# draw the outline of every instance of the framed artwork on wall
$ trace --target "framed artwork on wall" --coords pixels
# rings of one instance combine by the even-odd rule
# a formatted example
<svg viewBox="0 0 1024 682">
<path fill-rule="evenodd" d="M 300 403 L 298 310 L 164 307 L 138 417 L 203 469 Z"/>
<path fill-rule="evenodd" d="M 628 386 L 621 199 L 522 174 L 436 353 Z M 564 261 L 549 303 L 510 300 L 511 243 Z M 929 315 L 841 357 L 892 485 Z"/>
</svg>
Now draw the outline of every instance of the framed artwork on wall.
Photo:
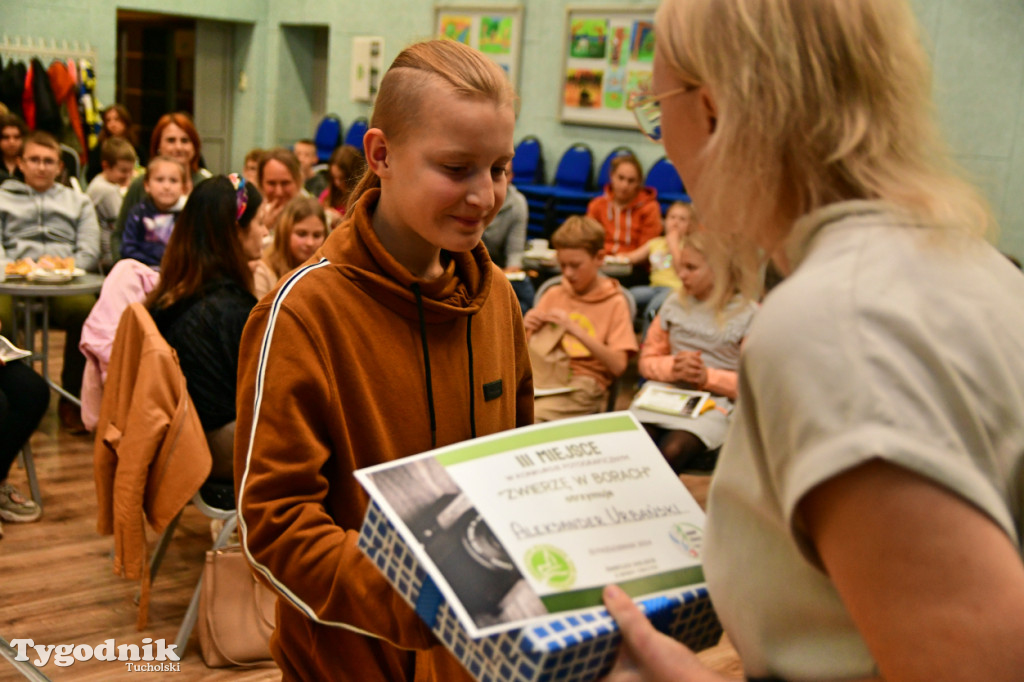
<svg viewBox="0 0 1024 682">
<path fill-rule="evenodd" d="M 435 37 L 456 40 L 479 50 L 504 69 L 513 85 L 518 86 L 518 81 L 522 35 L 522 19 L 523 11 L 521 5 L 494 6 L 445 5 L 435 5 Z"/>
<path fill-rule="evenodd" d="M 594 8 L 568 7 L 565 29 L 564 56 L 560 110 L 560 118 L 563 123 L 569 123 L 629 129 L 636 128 L 633 113 L 626 106 L 629 93 L 648 84 L 652 76 L 654 45 L 653 17 L 656 7 L 631 6 Z"/>
</svg>

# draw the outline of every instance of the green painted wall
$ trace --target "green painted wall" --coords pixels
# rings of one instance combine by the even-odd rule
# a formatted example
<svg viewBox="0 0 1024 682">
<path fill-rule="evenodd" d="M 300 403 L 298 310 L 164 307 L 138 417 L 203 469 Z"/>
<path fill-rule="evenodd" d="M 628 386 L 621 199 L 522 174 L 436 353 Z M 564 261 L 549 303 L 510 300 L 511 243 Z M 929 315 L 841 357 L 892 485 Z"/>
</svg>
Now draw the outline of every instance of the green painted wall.
<svg viewBox="0 0 1024 682">
<path fill-rule="evenodd" d="M 1024 41 L 1024 4 L 1017 0 L 913 0 L 934 63 L 937 112 L 957 160 L 986 193 L 1001 224 L 1000 247 L 1024 258 Z M 294 43 L 296 25 L 327 27 L 328 43 L 326 110 L 338 113 L 344 122 L 369 114 L 368 106 L 349 99 L 349 60 L 353 35 L 381 35 L 385 40 L 385 63 L 389 63 L 405 43 L 431 36 L 435 4 L 426 0 L 376 0 L 370 4 L 348 0 L 177 0 L 174 13 L 204 19 L 236 22 L 235 68 L 247 74 L 247 90 L 235 92 L 237 106 L 233 139 L 236 164 L 251 146 L 272 144 L 309 116 L 309 104 L 301 82 L 281 82 L 281 75 L 295 75 L 307 57 Z M 622 143 L 634 149 L 646 167 L 663 153 L 636 132 L 560 124 L 557 114 L 561 78 L 557 65 L 562 59 L 565 10 L 568 5 L 645 7 L 656 3 L 624 0 L 520 0 L 524 10 L 524 37 L 520 75 L 521 113 L 517 126 L 517 139 L 531 133 L 543 139 L 550 174 L 561 152 L 576 140 L 589 143 L 598 159 Z M 35 0 L 21 3 L 5 2 L 3 32 L 9 35 L 87 41 L 97 48 L 98 94 L 102 102 L 109 103 L 114 93 L 116 8 L 161 12 L 168 10 L 166 0 Z M 463 4 L 508 6 L 509 0 L 476 0 Z"/>
</svg>

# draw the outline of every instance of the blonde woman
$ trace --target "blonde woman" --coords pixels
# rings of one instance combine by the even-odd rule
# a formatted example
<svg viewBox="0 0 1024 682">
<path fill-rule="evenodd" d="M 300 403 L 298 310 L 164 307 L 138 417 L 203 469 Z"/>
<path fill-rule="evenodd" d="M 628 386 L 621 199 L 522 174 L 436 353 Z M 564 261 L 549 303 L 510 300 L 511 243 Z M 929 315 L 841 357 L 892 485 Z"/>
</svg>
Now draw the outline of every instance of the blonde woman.
<svg viewBox="0 0 1024 682">
<path fill-rule="evenodd" d="M 712 599 L 750 679 L 821 680 L 1020 680 L 1024 664 L 1024 568 L 1021 533 L 1024 526 L 1024 277 L 982 238 L 990 219 L 974 190 L 952 175 L 930 115 L 929 70 L 909 5 L 903 0 L 666 0 L 658 10 L 653 92 L 637 109 L 643 127 L 663 140 L 708 228 L 742 255 L 741 244 L 757 245 L 788 277 L 769 294 L 747 334 L 739 369 L 738 403 L 709 494 L 704 566 Z M 655 633 L 619 588 L 608 588 L 604 599 L 626 633 L 624 653 L 610 680 L 717 680 L 685 648 Z"/>
<path fill-rule="evenodd" d="M 270 648 L 286 680 L 467 680 L 471 678 L 356 545 L 368 500 L 353 476 L 353 470 L 533 422 L 532 376 L 518 302 L 506 277 L 490 260 L 480 236 L 503 204 L 507 182 L 505 167 L 514 152 L 515 94 L 503 71 L 480 53 L 453 41 L 428 41 L 404 49 L 383 77 L 364 145 L 368 165 L 341 227 L 332 233 L 319 251 L 320 259 L 290 274 L 286 283 L 256 306 L 246 328 L 238 377 L 240 390 L 236 452 L 241 540 L 251 564 L 278 592 L 277 625 Z"/>
</svg>

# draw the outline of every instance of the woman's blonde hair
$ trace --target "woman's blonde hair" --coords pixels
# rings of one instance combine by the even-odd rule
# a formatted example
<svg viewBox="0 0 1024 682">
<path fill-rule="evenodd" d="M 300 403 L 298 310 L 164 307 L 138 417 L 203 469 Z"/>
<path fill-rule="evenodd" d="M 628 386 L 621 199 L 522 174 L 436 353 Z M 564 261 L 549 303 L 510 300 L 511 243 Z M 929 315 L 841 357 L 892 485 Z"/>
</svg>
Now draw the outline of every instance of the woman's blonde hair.
<svg viewBox="0 0 1024 682">
<path fill-rule="evenodd" d="M 317 199 L 308 196 L 298 195 L 292 199 L 284 206 L 276 226 L 273 242 L 264 252 L 263 259 L 278 278 L 302 264 L 291 251 L 290 242 L 295 224 L 313 216 L 317 217 L 325 227 L 325 237 L 330 232 L 324 209 Z"/>
<path fill-rule="evenodd" d="M 655 15 L 659 56 L 683 83 L 707 86 L 715 106 L 715 127 L 704 153 L 702 172 L 692 192 L 700 198 L 699 210 L 706 223 L 730 239 L 732 248 L 776 247 L 798 217 L 827 204 L 848 199 L 883 199 L 909 212 L 929 226 L 980 235 L 993 228 L 988 208 L 975 190 L 954 174 L 949 156 L 933 122 L 928 59 L 920 43 L 912 10 L 904 0 L 665 0 Z"/>
<path fill-rule="evenodd" d="M 370 127 L 381 129 L 391 142 L 399 142 L 414 129 L 416 122 L 429 113 L 422 110 L 422 95 L 429 88 L 446 83 L 454 96 L 493 102 L 497 105 L 517 108 L 517 98 L 513 87 L 503 70 L 480 52 L 461 43 L 449 40 L 431 40 L 409 45 L 397 56 L 382 79 L 370 121 Z M 349 205 L 353 204 L 369 189 L 380 186 L 380 178 L 368 167 L 349 199 Z M 444 116 L 444 110 L 430 113 L 439 116 Z"/>
</svg>

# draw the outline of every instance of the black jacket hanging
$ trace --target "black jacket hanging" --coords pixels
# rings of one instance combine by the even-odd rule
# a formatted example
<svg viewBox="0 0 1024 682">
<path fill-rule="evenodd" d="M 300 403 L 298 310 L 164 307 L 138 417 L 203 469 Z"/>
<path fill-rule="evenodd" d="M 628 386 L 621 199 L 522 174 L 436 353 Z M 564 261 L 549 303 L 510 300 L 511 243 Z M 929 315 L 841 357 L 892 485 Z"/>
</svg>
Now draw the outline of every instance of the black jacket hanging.
<svg viewBox="0 0 1024 682">
<path fill-rule="evenodd" d="M 0 101 L 13 113 L 24 119 L 22 100 L 25 79 L 27 70 L 25 64 L 12 60 L 0 71 Z"/>
<path fill-rule="evenodd" d="M 49 81 L 48 73 L 38 58 L 33 58 L 32 63 L 33 73 L 32 86 L 35 105 L 35 129 L 49 132 L 59 139 L 62 135 L 63 123 L 58 105 Z"/>
</svg>

